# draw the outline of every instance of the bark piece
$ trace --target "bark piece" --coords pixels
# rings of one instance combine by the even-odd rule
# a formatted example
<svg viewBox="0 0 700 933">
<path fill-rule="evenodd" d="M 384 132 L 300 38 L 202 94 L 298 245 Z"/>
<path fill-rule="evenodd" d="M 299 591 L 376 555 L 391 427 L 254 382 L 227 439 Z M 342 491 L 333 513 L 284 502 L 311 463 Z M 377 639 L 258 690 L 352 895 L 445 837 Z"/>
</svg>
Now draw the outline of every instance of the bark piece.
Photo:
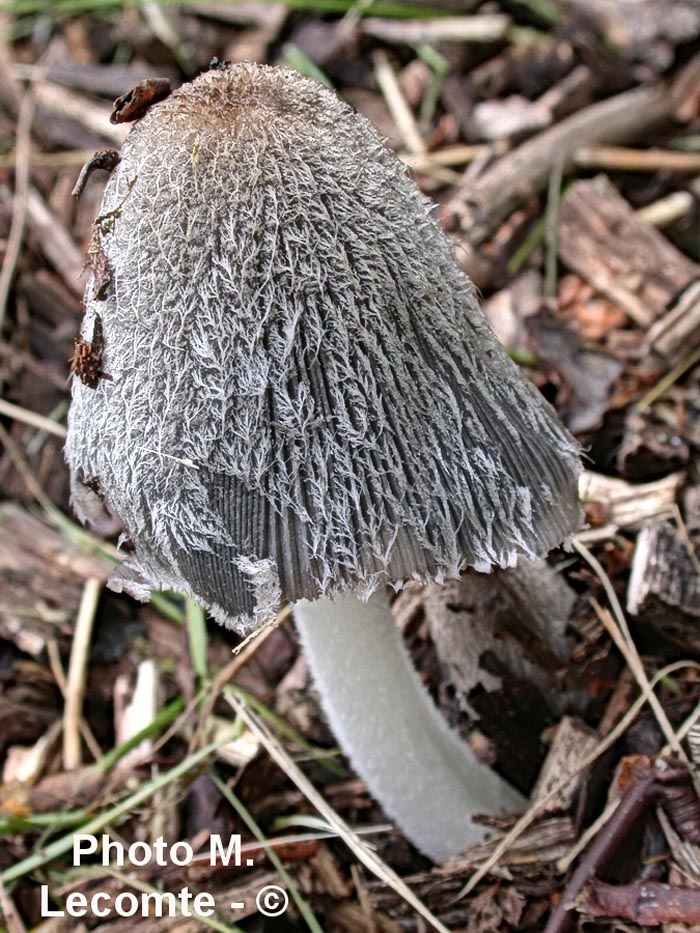
<svg viewBox="0 0 700 933">
<path fill-rule="evenodd" d="M 552 816 L 539 820 L 529 827 L 508 847 L 499 860 L 499 867 L 540 864 L 549 867 L 568 852 L 576 839 L 576 830 L 572 819 L 568 816 Z M 503 837 L 502 832 L 496 832 L 485 842 L 473 846 L 446 862 L 439 870 L 442 875 L 454 870 L 463 874 L 485 861 L 492 853 Z"/>
<path fill-rule="evenodd" d="M 696 652 L 700 649 L 700 636 L 697 631 L 697 620 L 700 616 L 700 578 L 696 563 L 680 533 L 670 522 L 660 522 L 644 527 L 638 537 L 631 572 L 627 596 L 627 610 L 652 625 L 667 639 L 689 647 Z"/>
<path fill-rule="evenodd" d="M 566 265 L 623 308 L 636 323 L 645 328 L 658 319 L 673 305 L 676 299 L 700 274 L 700 266 L 690 261 L 657 231 L 637 219 L 632 208 L 604 175 L 575 183 L 563 199 L 560 210 L 559 249 L 561 257 Z"/>
<path fill-rule="evenodd" d="M 361 30 L 363 35 L 389 42 L 407 43 L 464 42 L 489 43 L 503 39 L 511 23 L 510 17 L 502 14 L 487 14 L 483 15 L 445 17 L 422 20 L 399 20 L 369 17 L 361 21 Z"/>
<path fill-rule="evenodd" d="M 14 505 L 3 503 L 0 507 L 0 578 L 4 581 L 0 600 L 0 636 L 14 643 L 20 649 L 36 657 L 42 652 L 48 638 L 68 639 L 72 633 L 72 621 L 79 604 L 84 581 L 89 577 L 107 578 L 111 568 L 106 560 L 83 554 L 59 532 Z"/>
<path fill-rule="evenodd" d="M 523 791 L 536 779 L 542 760 L 541 731 L 564 705 L 575 705 L 577 696 L 573 690 L 562 692 L 558 676 L 566 669 L 570 648 L 565 631 L 574 596 L 564 581 L 545 562 L 523 562 L 511 570 L 488 575 L 468 574 L 460 581 L 426 589 L 425 610 L 438 656 L 447 669 L 462 705 L 479 718 L 479 728 L 492 739 L 502 771 Z"/>
<path fill-rule="evenodd" d="M 495 654 L 520 676 L 537 679 L 539 686 L 545 687 L 548 679 L 543 670 L 555 671 L 565 666 L 570 647 L 564 632 L 575 597 L 565 581 L 544 562 L 522 562 L 512 569 L 487 575 L 467 574 L 459 581 L 428 587 L 425 592 L 425 610 L 439 659 L 447 666 L 452 684 L 466 697 L 478 684 L 489 690 L 500 688 L 500 679 L 481 667 L 482 656 L 488 652 Z M 504 636 L 509 630 L 532 650 L 530 661 L 523 656 L 521 648 Z"/>
<path fill-rule="evenodd" d="M 66 285 L 75 296 L 82 297 L 83 285 L 80 280 L 84 266 L 82 254 L 69 233 L 50 210 L 37 190 L 30 188 L 27 206 L 29 224 L 32 234 L 36 239 L 44 255 L 61 276 Z"/>
<path fill-rule="evenodd" d="M 666 314 L 652 325 L 647 335 L 648 346 L 660 354 L 671 364 L 675 363 L 692 351 L 700 344 L 700 281 L 694 280 L 688 284 L 671 304 Z"/>
</svg>

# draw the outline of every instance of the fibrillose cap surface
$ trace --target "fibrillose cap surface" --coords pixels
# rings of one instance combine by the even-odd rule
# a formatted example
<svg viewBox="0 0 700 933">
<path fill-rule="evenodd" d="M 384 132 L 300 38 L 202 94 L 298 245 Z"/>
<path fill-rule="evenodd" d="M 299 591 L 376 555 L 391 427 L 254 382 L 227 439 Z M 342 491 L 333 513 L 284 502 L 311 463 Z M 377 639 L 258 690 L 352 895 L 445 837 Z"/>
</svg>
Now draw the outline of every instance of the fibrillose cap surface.
<svg viewBox="0 0 700 933">
<path fill-rule="evenodd" d="M 542 555 L 572 535 L 581 521 L 577 495 L 578 449 L 555 415 L 500 347 L 481 314 L 472 285 L 454 260 L 452 246 L 430 214 L 429 205 L 370 123 L 321 86 L 290 71 L 255 65 L 239 65 L 206 73 L 154 107 L 133 127 L 105 193 L 92 244 L 107 278 L 88 281 L 83 339 L 101 338 L 103 377 L 94 389 L 74 379 L 67 454 L 73 473 L 74 503 L 84 517 L 94 512 L 96 490 L 121 518 L 133 548 L 111 583 L 144 599 L 153 587 L 177 588 L 193 595 L 222 621 L 244 631 L 274 615 L 283 601 L 348 591 L 366 595 L 382 583 L 440 580 L 470 566 L 485 571 Z"/>
</svg>

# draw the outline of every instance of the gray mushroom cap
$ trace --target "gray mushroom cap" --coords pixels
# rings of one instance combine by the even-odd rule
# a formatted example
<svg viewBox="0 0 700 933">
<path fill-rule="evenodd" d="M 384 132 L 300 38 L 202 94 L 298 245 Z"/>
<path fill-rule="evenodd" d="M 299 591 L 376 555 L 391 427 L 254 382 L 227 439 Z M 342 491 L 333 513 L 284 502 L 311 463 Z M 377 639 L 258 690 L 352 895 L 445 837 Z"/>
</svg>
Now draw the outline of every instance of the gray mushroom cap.
<svg viewBox="0 0 700 933">
<path fill-rule="evenodd" d="M 550 408 L 503 351 L 481 315 L 473 287 L 454 259 L 452 245 L 432 218 L 426 201 L 370 123 L 320 85 L 287 70 L 247 64 L 206 73 L 155 106 L 131 130 L 105 194 L 93 241 L 94 273 L 87 284 L 83 340 L 103 343 L 102 378 L 93 389 L 74 377 L 66 454 L 72 471 L 74 508 L 85 519 L 95 515 L 102 496 L 121 519 L 134 548 L 112 578 L 111 585 L 145 599 L 153 587 L 189 592 L 221 621 L 244 632 L 272 616 L 284 601 L 349 591 L 365 597 L 382 583 L 442 580 L 469 566 L 484 571 L 543 555 L 579 528 L 578 448 Z"/>
</svg>

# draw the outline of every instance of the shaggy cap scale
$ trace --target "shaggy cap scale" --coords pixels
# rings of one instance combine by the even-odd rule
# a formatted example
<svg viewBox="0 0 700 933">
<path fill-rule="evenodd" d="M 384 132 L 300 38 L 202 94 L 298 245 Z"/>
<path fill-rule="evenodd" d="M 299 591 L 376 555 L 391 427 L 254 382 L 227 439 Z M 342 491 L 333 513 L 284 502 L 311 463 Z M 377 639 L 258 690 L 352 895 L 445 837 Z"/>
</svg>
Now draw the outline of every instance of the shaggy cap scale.
<svg viewBox="0 0 700 933">
<path fill-rule="evenodd" d="M 483 571 L 540 556 L 572 535 L 579 525 L 577 448 L 552 411 L 500 347 L 477 306 L 474 289 L 453 258 L 452 246 L 428 212 L 430 207 L 370 123 L 321 86 L 290 71 L 255 65 L 239 65 L 205 74 L 155 106 L 133 127 L 104 196 L 93 247 L 110 273 L 108 284 L 88 281 L 83 339 L 101 335 L 104 377 L 94 389 L 74 378 L 67 455 L 73 474 L 74 505 L 83 517 L 94 512 L 97 489 L 122 520 L 134 549 L 111 582 L 145 599 L 152 588 L 171 587 L 191 593 L 221 620 L 243 631 L 271 617 L 283 601 L 350 590 L 365 596 L 383 582 L 443 580 L 469 565 Z"/>
</svg>

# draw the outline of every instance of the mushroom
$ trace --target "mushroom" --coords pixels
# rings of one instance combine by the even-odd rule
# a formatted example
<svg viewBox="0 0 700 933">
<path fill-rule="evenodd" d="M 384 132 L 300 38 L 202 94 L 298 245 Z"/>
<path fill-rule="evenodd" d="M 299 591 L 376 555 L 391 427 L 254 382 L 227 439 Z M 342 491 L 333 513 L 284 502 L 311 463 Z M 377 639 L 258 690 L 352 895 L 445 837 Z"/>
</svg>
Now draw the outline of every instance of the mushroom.
<svg viewBox="0 0 700 933">
<path fill-rule="evenodd" d="M 324 87 L 293 72 L 249 63 L 209 71 L 153 106 L 132 128 L 107 187 L 94 230 L 80 346 L 99 354 L 86 379 L 74 377 L 67 447 L 75 510 L 85 520 L 107 509 L 121 518 L 131 550 L 109 584 L 145 600 L 154 588 L 173 588 L 192 596 L 220 622 L 246 634 L 292 602 L 307 659 L 333 730 L 356 770 L 388 813 L 422 852 L 439 861 L 481 836 L 470 814 L 520 806 L 521 797 L 471 753 L 442 720 L 413 669 L 391 616 L 386 586 L 446 580 L 469 566 L 483 572 L 541 556 L 571 537 L 579 525 L 579 450 L 551 409 L 503 351 L 481 314 L 474 291 L 422 195 L 370 123 Z"/>
</svg>

